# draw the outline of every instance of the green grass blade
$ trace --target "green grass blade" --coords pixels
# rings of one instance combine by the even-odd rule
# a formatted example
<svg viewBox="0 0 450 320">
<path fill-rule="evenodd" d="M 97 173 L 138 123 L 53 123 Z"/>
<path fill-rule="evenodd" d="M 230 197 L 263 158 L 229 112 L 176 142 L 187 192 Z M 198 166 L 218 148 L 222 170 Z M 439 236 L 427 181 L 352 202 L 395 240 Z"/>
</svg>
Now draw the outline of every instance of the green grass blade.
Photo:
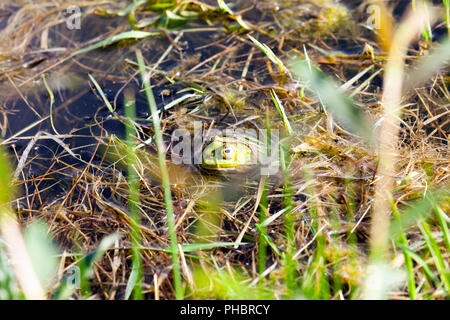
<svg viewBox="0 0 450 320">
<path fill-rule="evenodd" d="M 133 298 L 140 301 L 143 297 L 142 290 L 142 263 L 139 249 L 141 240 L 139 227 L 141 218 L 139 212 L 139 178 L 135 169 L 137 156 L 135 150 L 135 141 L 133 137 L 135 134 L 135 128 L 134 124 L 135 120 L 135 95 L 133 90 L 129 88 L 124 91 L 124 105 L 126 120 L 126 135 L 127 155 L 126 159 L 127 163 L 127 169 L 129 189 L 129 210 L 131 218 L 134 222 L 131 226 L 132 258 L 132 274 L 126 288 L 127 293 L 131 294 L 133 290 Z"/>
<path fill-rule="evenodd" d="M 271 89 L 270 94 L 274 103 L 279 114 L 282 119 L 286 129 L 289 135 L 293 135 L 294 133 L 284 108 L 276 93 L 273 89 Z"/>
<path fill-rule="evenodd" d="M 60 135 L 59 134 L 55 127 L 53 120 L 53 109 L 54 101 L 55 101 L 53 92 L 49 86 L 47 82 L 44 74 L 43 73 L 42 78 L 43 82 L 45 87 L 48 92 L 50 99 L 50 107 L 49 116 L 51 125 L 54 132 L 58 135 Z"/>
<path fill-rule="evenodd" d="M 256 39 L 250 35 L 248 35 L 249 39 L 268 57 L 270 61 L 271 61 L 281 69 L 279 70 L 283 73 L 287 72 L 288 69 L 286 68 L 284 64 L 267 45 L 260 42 Z"/>
<path fill-rule="evenodd" d="M 142 282 L 139 283 L 139 281 L 142 281 L 141 271 L 141 267 L 137 265 L 133 265 L 132 268 L 131 272 L 128 279 L 125 291 L 125 300 L 128 300 L 133 292 L 135 292 L 135 300 L 140 300 L 138 296 L 142 296 L 142 292 L 141 291 L 142 289 L 140 285 Z M 139 292 L 137 295 L 136 292 L 136 288 L 140 288 Z"/>
<path fill-rule="evenodd" d="M 445 218 L 446 218 L 445 214 L 438 204 L 434 204 L 434 210 L 436 215 L 443 234 L 444 242 L 447 248 L 448 252 L 450 252 L 450 235 L 449 231 L 448 224 Z"/>
<path fill-rule="evenodd" d="M 130 39 L 142 39 L 153 36 L 159 35 L 159 32 L 148 32 L 133 30 L 135 31 L 129 31 L 118 34 L 107 38 L 94 44 L 81 49 L 76 51 L 71 54 L 72 57 L 79 54 L 84 53 L 97 49 L 108 46 L 120 41 Z"/>
<path fill-rule="evenodd" d="M 262 193 L 259 205 L 259 220 L 260 224 L 258 226 L 259 235 L 258 242 L 258 271 L 259 275 L 262 275 L 266 268 L 266 263 L 267 239 L 268 239 L 266 227 L 263 225 L 266 220 L 267 216 L 268 202 L 267 195 L 268 197 L 267 182 L 264 176 L 261 180 L 262 188 Z M 262 286 L 264 283 L 263 278 L 261 278 L 260 283 Z"/>
<path fill-rule="evenodd" d="M 408 282 L 408 291 L 411 299 L 414 300 L 416 299 L 416 290 L 415 279 L 412 260 L 411 256 L 407 250 L 402 250 L 405 260 L 405 264 Z M 399 220 L 399 214 L 398 209 L 395 203 L 391 197 L 391 205 L 393 212 L 394 220 L 398 222 Z M 408 243 L 406 235 L 403 230 L 399 236 L 399 242 L 403 247 L 408 247 Z"/>
<path fill-rule="evenodd" d="M 446 289 L 447 295 L 450 295 L 450 280 L 448 272 L 446 269 L 446 266 L 442 256 L 441 250 L 438 245 L 431 232 L 430 226 L 423 219 L 418 223 L 419 229 L 420 229 L 425 240 L 428 248 L 433 258 L 441 279 Z"/>
<path fill-rule="evenodd" d="M 88 75 L 90 79 L 93 83 L 103 100 L 109 111 L 113 114 L 115 114 L 115 111 L 111 104 L 104 93 L 104 92 L 101 87 L 96 80 L 91 74 L 88 74 Z"/>
<path fill-rule="evenodd" d="M 431 269 L 426 262 L 427 261 L 424 261 L 422 257 L 407 246 L 400 244 L 399 246 L 403 251 L 408 253 L 408 254 L 415 262 L 421 266 L 428 278 L 429 278 L 433 281 L 434 285 L 438 288 L 442 288 L 437 278 L 433 273 Z"/>
<path fill-rule="evenodd" d="M 172 264 L 174 281 L 175 295 L 178 300 L 183 298 L 181 283 L 181 277 L 179 259 L 178 247 L 175 227 L 173 206 L 172 201 L 172 197 L 170 188 L 169 177 L 165 160 L 165 156 L 161 130 L 157 107 L 149 81 L 146 77 L 145 63 L 141 51 L 137 50 L 136 53 L 137 60 L 139 67 L 143 84 L 150 110 L 155 134 L 155 140 L 158 151 L 159 169 L 160 167 L 162 181 L 167 219 L 169 230 L 170 242 L 170 246 L 172 253 Z"/>
<path fill-rule="evenodd" d="M 238 15 L 235 15 L 225 2 L 224 0 L 217 0 L 217 2 L 220 8 L 225 12 L 232 18 L 236 20 L 241 27 L 245 30 L 249 30 L 252 28 L 243 20 L 242 16 Z"/>
<path fill-rule="evenodd" d="M 443 0 L 444 7 L 446 12 L 446 24 L 448 32 L 449 37 L 450 35 L 450 0 Z"/>
<path fill-rule="evenodd" d="M 287 209 L 284 215 L 286 245 L 286 249 L 283 255 L 283 265 L 285 276 L 285 284 L 288 290 L 288 297 L 293 297 L 298 289 L 297 281 L 297 269 L 296 271 L 297 264 L 295 259 L 293 258 L 296 250 L 295 231 L 295 215 L 293 212 L 294 205 L 293 200 L 293 189 L 289 167 L 290 155 L 290 149 L 281 145 L 280 156 L 280 162 L 283 175 L 283 207 Z"/>
<path fill-rule="evenodd" d="M 398 221 L 394 221 L 391 225 L 390 232 L 390 240 L 397 241 L 401 233 L 406 229 L 410 227 L 415 225 L 420 219 L 427 219 L 431 214 L 433 209 L 434 203 L 439 203 L 443 199 L 450 194 L 450 190 L 446 189 L 443 189 L 438 191 L 428 190 L 427 194 L 422 198 L 416 202 L 412 203 L 411 207 L 405 210 L 402 214 Z"/>
</svg>

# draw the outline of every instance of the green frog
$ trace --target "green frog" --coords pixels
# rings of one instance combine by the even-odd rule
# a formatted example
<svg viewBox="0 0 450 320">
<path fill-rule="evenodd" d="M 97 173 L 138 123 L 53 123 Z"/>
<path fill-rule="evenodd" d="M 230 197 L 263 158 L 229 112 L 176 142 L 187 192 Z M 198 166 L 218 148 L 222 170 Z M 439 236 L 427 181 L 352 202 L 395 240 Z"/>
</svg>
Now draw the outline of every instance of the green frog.
<svg viewBox="0 0 450 320">
<path fill-rule="evenodd" d="M 202 154 L 202 161 L 200 165 L 203 169 L 219 172 L 232 172 L 236 171 L 241 172 L 254 166 L 257 164 L 257 146 L 244 136 L 238 136 L 226 137 L 216 136 L 211 139 L 211 142 L 204 147 Z"/>
<path fill-rule="evenodd" d="M 245 136 L 234 135 L 225 137 L 219 136 L 215 136 L 202 146 L 202 160 L 199 165 L 200 171 L 193 166 L 177 164 L 167 159 L 166 163 L 169 175 L 169 179 L 170 183 L 173 188 L 182 189 L 187 186 L 199 186 L 205 181 L 201 171 L 212 174 L 229 176 L 235 173 L 243 173 L 251 170 L 257 167 L 258 161 L 258 144 Z M 136 156 L 133 162 L 137 163 L 135 167 L 140 177 L 144 177 L 151 181 L 159 183 L 161 179 L 157 155 L 142 148 L 137 148 L 129 154 Z M 106 153 L 106 158 L 115 163 L 122 168 L 127 168 L 127 147 L 125 143 L 116 136 L 112 135 L 100 148 Z"/>
</svg>

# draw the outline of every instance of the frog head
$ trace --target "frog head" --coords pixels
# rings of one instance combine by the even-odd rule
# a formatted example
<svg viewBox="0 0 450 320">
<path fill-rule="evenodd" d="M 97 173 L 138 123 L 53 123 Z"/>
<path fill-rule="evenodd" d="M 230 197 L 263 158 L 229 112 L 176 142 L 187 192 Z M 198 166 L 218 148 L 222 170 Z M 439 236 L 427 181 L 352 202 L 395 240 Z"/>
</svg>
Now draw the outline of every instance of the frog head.
<svg viewBox="0 0 450 320">
<path fill-rule="evenodd" d="M 226 137 L 214 136 L 211 140 L 204 148 L 202 154 L 203 156 L 201 166 L 204 169 L 222 172 L 223 171 L 227 172 L 230 171 L 240 171 L 256 164 L 257 155 L 254 146 L 246 139 L 242 137 Z"/>
</svg>

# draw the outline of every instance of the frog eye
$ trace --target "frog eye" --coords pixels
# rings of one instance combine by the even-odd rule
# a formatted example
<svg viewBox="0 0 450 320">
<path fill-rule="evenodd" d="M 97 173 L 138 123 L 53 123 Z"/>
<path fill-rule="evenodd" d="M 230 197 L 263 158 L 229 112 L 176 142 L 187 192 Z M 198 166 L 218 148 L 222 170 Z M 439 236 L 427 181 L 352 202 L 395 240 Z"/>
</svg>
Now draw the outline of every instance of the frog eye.
<svg viewBox="0 0 450 320">
<path fill-rule="evenodd" d="M 222 154 L 224 159 L 232 159 L 234 155 L 233 152 L 234 154 L 234 149 L 228 146 L 222 149 Z"/>
</svg>

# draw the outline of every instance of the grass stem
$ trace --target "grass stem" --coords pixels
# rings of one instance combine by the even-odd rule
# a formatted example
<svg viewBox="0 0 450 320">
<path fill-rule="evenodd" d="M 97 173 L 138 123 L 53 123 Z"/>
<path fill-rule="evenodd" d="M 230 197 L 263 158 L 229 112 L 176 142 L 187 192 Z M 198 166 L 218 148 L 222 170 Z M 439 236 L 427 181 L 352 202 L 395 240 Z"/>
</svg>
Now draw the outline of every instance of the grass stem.
<svg viewBox="0 0 450 320">
<path fill-rule="evenodd" d="M 136 155 L 134 151 L 135 142 L 133 136 L 135 133 L 134 123 L 136 115 L 135 114 L 135 99 L 133 89 L 126 89 L 124 93 L 124 108 L 127 121 L 126 128 L 127 160 L 127 166 L 129 189 L 129 209 L 131 217 L 134 222 L 131 226 L 132 232 L 132 270 L 133 277 L 129 277 L 134 280 L 131 286 L 133 288 L 133 298 L 140 301 L 143 297 L 142 292 L 142 264 L 140 254 L 140 242 L 141 242 L 139 229 L 140 217 L 138 203 L 139 205 L 139 179 L 135 169 L 136 161 Z"/>
<path fill-rule="evenodd" d="M 175 227 L 173 205 L 168 172 L 165 160 L 165 155 L 160 124 L 160 121 L 156 104 L 153 93 L 151 89 L 149 79 L 146 79 L 146 72 L 145 63 L 141 51 L 137 49 L 136 54 L 137 60 L 139 67 L 143 84 L 150 110 L 153 124 L 156 145 L 158 150 L 159 167 L 161 172 L 162 183 L 167 219 L 169 229 L 170 245 L 172 256 L 172 264 L 174 281 L 175 295 L 177 300 L 183 299 L 181 284 L 181 277 L 179 259 L 178 246 Z"/>
</svg>

